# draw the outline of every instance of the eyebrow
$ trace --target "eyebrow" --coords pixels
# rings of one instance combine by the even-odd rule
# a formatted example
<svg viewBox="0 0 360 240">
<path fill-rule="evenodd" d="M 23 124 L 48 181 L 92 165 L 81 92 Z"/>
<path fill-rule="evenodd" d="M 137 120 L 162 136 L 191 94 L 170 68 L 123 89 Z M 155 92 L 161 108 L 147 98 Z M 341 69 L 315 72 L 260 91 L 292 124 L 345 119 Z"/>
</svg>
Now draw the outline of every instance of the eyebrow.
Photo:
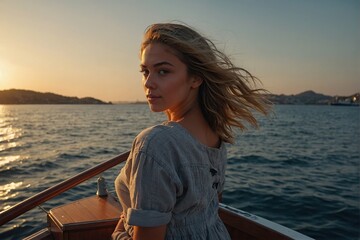
<svg viewBox="0 0 360 240">
<path fill-rule="evenodd" d="M 168 65 L 174 67 L 174 65 L 168 62 L 164 61 L 156 63 L 153 65 L 153 67 L 157 67 L 165 65 Z M 143 64 L 140 64 L 141 69 L 142 68 L 146 68 L 147 66 Z"/>
</svg>

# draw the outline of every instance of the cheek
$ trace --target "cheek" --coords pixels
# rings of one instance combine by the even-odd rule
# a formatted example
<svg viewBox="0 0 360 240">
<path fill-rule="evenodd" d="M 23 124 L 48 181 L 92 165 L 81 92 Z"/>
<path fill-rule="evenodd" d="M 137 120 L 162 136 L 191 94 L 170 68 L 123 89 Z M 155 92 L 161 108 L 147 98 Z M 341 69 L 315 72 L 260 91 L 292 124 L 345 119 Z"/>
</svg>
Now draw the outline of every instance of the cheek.
<svg viewBox="0 0 360 240">
<path fill-rule="evenodd" d="M 189 83 L 190 81 L 186 74 L 182 74 L 177 76 L 173 78 L 172 78 L 167 87 L 168 89 L 168 91 L 181 92 L 188 91 L 190 88 Z"/>
<path fill-rule="evenodd" d="M 179 85 L 179 82 L 175 81 L 171 81 L 173 82 L 170 82 L 164 86 L 164 90 L 166 90 L 166 92 L 170 93 L 170 92 L 174 93 L 178 92 L 181 88 L 182 87 L 180 83 Z"/>
<path fill-rule="evenodd" d="M 177 100 L 183 96 L 185 91 L 183 84 L 179 84 L 178 82 L 175 82 L 171 84 L 166 84 L 168 85 L 164 86 L 163 90 L 167 97 L 167 99 Z"/>
<path fill-rule="evenodd" d="M 147 89 L 145 85 L 146 81 L 146 79 L 142 78 L 141 81 L 141 85 L 143 88 L 145 92 L 146 90 Z"/>
</svg>

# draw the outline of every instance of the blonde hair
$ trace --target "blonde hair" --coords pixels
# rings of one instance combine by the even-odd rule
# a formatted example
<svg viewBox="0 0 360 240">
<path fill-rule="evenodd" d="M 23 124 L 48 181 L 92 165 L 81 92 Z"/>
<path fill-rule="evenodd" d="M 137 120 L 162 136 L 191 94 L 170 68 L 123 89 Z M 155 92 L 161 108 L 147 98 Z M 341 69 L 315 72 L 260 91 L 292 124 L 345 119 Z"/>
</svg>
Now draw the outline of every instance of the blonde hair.
<svg viewBox="0 0 360 240">
<path fill-rule="evenodd" d="M 165 44 L 174 50 L 174 54 L 187 66 L 189 74 L 200 77 L 203 81 L 200 87 L 198 100 L 203 114 L 210 126 L 220 137 L 225 142 L 234 143 L 234 134 L 231 127 L 237 127 L 242 130 L 246 129 L 244 121 L 249 122 L 253 127 L 258 127 L 258 122 L 254 116 L 253 109 L 265 115 L 268 114 L 270 105 L 264 96 L 265 90 L 256 88 L 256 83 L 258 79 L 245 69 L 235 66 L 225 54 L 218 50 L 212 41 L 202 36 L 191 28 L 181 24 L 167 23 L 152 24 L 146 30 L 143 41 L 141 45 L 141 52 L 150 44 L 154 42 Z"/>
</svg>

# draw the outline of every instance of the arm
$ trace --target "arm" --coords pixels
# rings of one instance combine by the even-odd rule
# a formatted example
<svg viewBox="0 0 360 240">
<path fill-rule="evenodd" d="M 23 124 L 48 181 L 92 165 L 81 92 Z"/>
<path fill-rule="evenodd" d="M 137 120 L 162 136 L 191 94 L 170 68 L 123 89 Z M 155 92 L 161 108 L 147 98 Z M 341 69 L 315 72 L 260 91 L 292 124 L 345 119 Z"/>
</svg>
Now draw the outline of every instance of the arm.
<svg viewBox="0 0 360 240">
<path fill-rule="evenodd" d="M 162 226 L 154 227 L 144 227 L 134 226 L 134 233 L 133 240 L 163 240 L 165 239 L 166 231 L 166 225 L 160 225 Z"/>
</svg>

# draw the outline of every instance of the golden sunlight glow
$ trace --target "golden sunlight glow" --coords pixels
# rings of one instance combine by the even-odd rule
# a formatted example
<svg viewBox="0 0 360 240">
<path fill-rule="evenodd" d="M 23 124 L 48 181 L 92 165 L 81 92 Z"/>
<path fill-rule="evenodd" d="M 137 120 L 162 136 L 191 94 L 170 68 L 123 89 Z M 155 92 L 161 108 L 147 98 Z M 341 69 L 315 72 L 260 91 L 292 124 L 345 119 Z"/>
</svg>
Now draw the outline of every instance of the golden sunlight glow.
<svg viewBox="0 0 360 240">
<path fill-rule="evenodd" d="M 3 67 L 0 66 L 0 81 L 4 79 L 5 77 L 5 69 L 4 71 Z"/>
<path fill-rule="evenodd" d="M 1 59 L 0 60 L 0 90 L 8 88 L 9 80 L 9 71 L 10 67 L 9 64 L 5 63 L 6 62 Z"/>
<path fill-rule="evenodd" d="M 0 80 L 3 80 L 5 77 L 5 67 L 3 63 L 2 62 L 1 60 L 0 62 Z"/>
</svg>

